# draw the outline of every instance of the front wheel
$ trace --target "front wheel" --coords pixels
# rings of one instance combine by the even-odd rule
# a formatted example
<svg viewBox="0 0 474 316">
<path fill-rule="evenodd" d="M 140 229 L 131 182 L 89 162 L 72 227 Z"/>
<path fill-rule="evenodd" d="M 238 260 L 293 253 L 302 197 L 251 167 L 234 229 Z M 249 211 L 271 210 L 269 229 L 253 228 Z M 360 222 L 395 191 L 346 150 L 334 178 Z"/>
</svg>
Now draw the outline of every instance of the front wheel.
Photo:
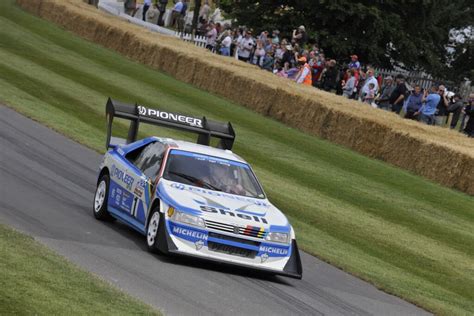
<svg viewBox="0 0 474 316">
<path fill-rule="evenodd" d="M 162 253 L 159 249 L 159 242 L 160 230 L 163 229 L 163 223 L 160 222 L 164 220 L 163 217 L 157 208 L 152 211 L 152 213 L 148 224 L 147 231 L 147 237 L 146 235 L 148 250 L 153 253 Z"/>
<path fill-rule="evenodd" d="M 97 186 L 94 198 L 93 212 L 96 219 L 103 220 L 113 220 L 107 209 L 107 203 L 109 187 L 109 176 L 105 173 L 100 179 Z"/>
</svg>

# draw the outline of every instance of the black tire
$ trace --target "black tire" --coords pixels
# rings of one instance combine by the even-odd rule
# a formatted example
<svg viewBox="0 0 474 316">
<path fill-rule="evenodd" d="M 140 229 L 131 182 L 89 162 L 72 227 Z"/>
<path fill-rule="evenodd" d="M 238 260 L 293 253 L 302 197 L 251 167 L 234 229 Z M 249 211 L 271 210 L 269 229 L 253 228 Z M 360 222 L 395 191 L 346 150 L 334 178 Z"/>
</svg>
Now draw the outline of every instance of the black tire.
<svg viewBox="0 0 474 316">
<path fill-rule="evenodd" d="M 97 185 L 96 191 L 94 195 L 93 208 L 93 213 L 96 219 L 106 221 L 113 221 L 114 219 L 109 213 L 107 207 L 107 203 L 109 191 L 109 186 L 110 180 L 108 175 L 104 173 L 101 177 Z M 103 187 L 102 187 L 105 183 L 105 192 Z M 98 201 L 101 197 L 102 202 Z"/>
<path fill-rule="evenodd" d="M 160 212 L 158 207 L 153 209 L 150 215 L 147 227 L 146 236 L 146 240 L 148 251 L 152 253 L 159 254 L 163 254 L 167 253 L 162 250 L 162 249 L 166 248 L 165 245 L 161 245 L 165 240 L 163 237 L 164 221 L 163 216 Z"/>
</svg>

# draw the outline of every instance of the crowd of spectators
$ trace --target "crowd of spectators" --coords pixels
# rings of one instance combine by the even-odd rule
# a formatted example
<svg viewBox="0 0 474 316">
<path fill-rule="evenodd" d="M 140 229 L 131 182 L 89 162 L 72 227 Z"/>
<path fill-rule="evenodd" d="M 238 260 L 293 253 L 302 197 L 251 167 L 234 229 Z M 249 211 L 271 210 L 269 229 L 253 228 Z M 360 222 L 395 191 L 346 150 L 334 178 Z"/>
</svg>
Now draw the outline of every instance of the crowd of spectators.
<svg viewBox="0 0 474 316">
<path fill-rule="evenodd" d="M 334 59 L 327 57 L 322 49 L 315 45 L 309 44 L 306 29 L 303 25 L 294 30 L 289 38 L 281 37 L 279 30 L 265 31 L 255 34 L 252 30 L 244 27 L 234 28 L 216 23 L 208 22 L 200 16 L 200 33 L 207 38 L 206 48 L 221 55 L 233 57 L 244 62 L 253 64 L 262 69 L 273 73 L 278 76 L 293 80 L 297 83 L 310 86 L 341 95 L 349 99 L 358 100 L 369 106 L 397 113 L 407 119 L 419 121 L 425 124 L 443 126 L 449 125 L 453 130 L 460 123 L 462 131 L 474 138 L 474 95 L 470 95 L 465 104 L 459 94 L 448 91 L 444 85 L 434 85 L 429 89 L 422 89 L 417 83 L 409 83 L 408 78 L 401 74 L 394 77 L 378 75 L 371 65 L 362 66 L 357 55 L 348 56 L 348 60 L 339 63 Z M 450 122 L 448 118 L 448 114 L 452 114 Z"/>
<path fill-rule="evenodd" d="M 228 24 L 214 23 L 209 4 L 206 0 L 201 7 L 198 19 L 198 34 L 206 37 L 206 48 L 220 55 L 232 57 L 273 73 L 277 76 L 293 80 L 297 83 L 310 86 L 340 95 L 349 99 L 359 100 L 362 104 L 397 113 L 407 119 L 416 120 L 429 125 L 448 126 L 453 129 L 460 123 L 461 131 L 474 138 L 474 95 L 470 95 L 466 105 L 459 95 L 448 91 L 444 85 L 434 85 L 429 89 L 423 89 L 415 83 L 410 83 L 401 73 L 394 77 L 378 74 L 370 64 L 362 65 L 355 54 L 340 62 L 325 55 L 324 50 L 314 44 L 310 44 L 305 26 L 301 25 L 285 37 L 280 34 L 279 30 L 265 31 L 254 34 L 253 30 L 245 27 L 232 28 Z M 172 10 L 172 27 L 182 30 L 188 6 L 187 0 L 176 0 Z M 144 0 L 143 20 L 151 4 L 151 0 Z M 125 8 L 129 2 L 136 3 L 132 0 L 126 0 Z M 448 114 L 452 114 L 452 119 L 448 120 Z M 137 8 L 136 4 L 129 6 Z"/>
</svg>

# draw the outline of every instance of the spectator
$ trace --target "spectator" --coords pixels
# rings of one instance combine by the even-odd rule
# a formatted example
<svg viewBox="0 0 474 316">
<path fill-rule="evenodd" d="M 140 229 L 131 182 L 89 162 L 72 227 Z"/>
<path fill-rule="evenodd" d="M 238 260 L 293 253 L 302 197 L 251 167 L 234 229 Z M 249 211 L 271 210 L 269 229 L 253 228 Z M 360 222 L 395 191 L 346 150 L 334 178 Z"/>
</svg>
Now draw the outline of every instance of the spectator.
<svg viewBox="0 0 474 316">
<path fill-rule="evenodd" d="M 335 60 L 332 59 L 327 62 L 326 68 L 323 73 L 322 76 L 322 81 L 321 85 L 323 90 L 327 91 L 331 91 L 336 90 L 338 71 L 336 67 L 337 64 Z"/>
<path fill-rule="evenodd" d="M 274 30 L 272 33 L 272 43 L 278 45 L 280 43 L 279 34 L 280 34 L 279 30 Z"/>
<path fill-rule="evenodd" d="M 231 28 L 228 23 L 222 25 L 219 23 L 215 23 L 217 34 L 217 36 L 216 41 L 221 42 L 228 33 L 230 32 Z"/>
<path fill-rule="evenodd" d="M 444 85 L 440 85 L 438 89 L 438 92 L 440 96 L 440 98 L 439 102 L 437 106 L 437 111 L 435 115 L 436 123 L 436 125 L 441 126 L 445 124 L 447 119 L 448 109 L 449 102 L 447 98 L 447 93 L 446 88 Z"/>
<path fill-rule="evenodd" d="M 354 75 L 355 71 L 354 69 L 348 69 L 347 71 L 348 77 L 347 81 L 343 84 L 343 96 L 350 99 L 354 91 L 356 83 L 356 79 Z"/>
<path fill-rule="evenodd" d="M 286 71 L 287 74 L 289 79 L 295 80 L 295 79 L 298 74 L 300 70 L 300 68 L 289 65 L 287 70 Z M 285 65 L 287 64 L 286 62 Z"/>
<path fill-rule="evenodd" d="M 240 41 L 238 45 L 238 59 L 242 61 L 248 62 L 253 49 L 255 44 L 254 45 L 254 40 L 253 40 L 251 31 L 246 31 L 244 36 Z"/>
<path fill-rule="evenodd" d="M 301 57 L 303 56 L 299 55 L 302 53 L 301 47 L 296 43 L 295 43 L 293 47 L 294 60 L 296 61 Z"/>
<path fill-rule="evenodd" d="M 436 109 L 441 97 L 437 92 L 437 87 L 433 86 L 430 93 L 428 95 L 428 91 L 425 91 L 423 98 L 423 104 L 419 111 L 413 115 L 418 116 L 420 121 L 429 125 L 435 125 L 435 115 Z"/>
<path fill-rule="evenodd" d="M 203 5 L 200 9 L 199 14 L 199 22 L 202 23 L 209 21 L 209 17 L 210 15 L 211 9 L 209 5 L 209 1 L 207 0 L 206 0 Z"/>
<path fill-rule="evenodd" d="M 414 89 L 408 98 L 406 104 L 406 111 L 405 118 L 414 120 L 418 120 L 417 116 L 415 114 L 419 112 L 420 108 L 422 107 L 423 95 L 421 91 L 421 87 L 417 84 Z"/>
<path fill-rule="evenodd" d="M 146 15 L 145 20 L 150 23 L 157 24 L 159 17 L 159 11 L 156 7 L 150 6 L 150 7 L 147 11 Z"/>
<path fill-rule="evenodd" d="M 187 0 L 184 0 L 178 21 L 178 31 L 180 32 L 184 32 L 185 22 L 185 18 L 187 13 L 188 5 Z"/>
<path fill-rule="evenodd" d="M 364 102 L 370 105 L 372 105 L 374 102 L 375 97 L 376 93 L 376 87 L 374 82 L 370 82 L 369 84 L 368 82 L 368 86 L 364 95 Z"/>
<path fill-rule="evenodd" d="M 137 10 L 137 5 L 136 0 L 125 0 L 124 5 L 124 12 L 129 15 L 133 17 L 135 14 Z"/>
<path fill-rule="evenodd" d="M 358 92 L 354 97 L 354 99 L 360 99 L 361 97 L 362 92 L 362 87 L 364 86 L 366 78 L 366 73 L 360 70 L 358 71 L 359 75 L 358 79 L 357 92 Z"/>
<path fill-rule="evenodd" d="M 146 21 L 146 16 L 147 12 L 149 9 L 151 5 L 151 0 L 144 0 L 144 2 L 142 12 L 142 20 L 145 21 Z"/>
<path fill-rule="evenodd" d="M 379 108 L 386 110 L 389 110 L 390 104 L 389 99 L 395 88 L 393 84 L 393 79 L 390 75 L 385 78 L 385 82 L 380 91 L 381 91 L 377 98 L 376 99 L 376 104 L 377 102 Z"/>
<path fill-rule="evenodd" d="M 223 19 L 220 8 L 218 6 L 214 11 L 209 18 L 209 20 L 214 22 L 217 21 L 222 21 Z"/>
<path fill-rule="evenodd" d="M 230 49 L 232 42 L 231 32 L 228 30 L 224 32 L 223 40 L 221 42 L 220 54 L 224 56 L 230 56 Z"/>
<path fill-rule="evenodd" d="M 180 0 L 178 0 L 173 7 L 171 15 L 172 17 L 171 27 L 176 28 L 180 26 L 178 24 L 181 17 L 181 12 L 183 8 L 183 2 Z"/>
<path fill-rule="evenodd" d="M 376 79 L 378 84 L 378 91 L 380 91 L 380 87 L 382 86 L 383 82 L 383 78 L 382 74 L 378 73 L 379 74 L 375 74 Z"/>
<path fill-rule="evenodd" d="M 404 101 L 407 90 L 405 83 L 405 79 L 403 75 L 400 74 L 396 76 L 396 86 L 389 99 L 389 101 L 391 105 L 392 112 L 399 114 L 403 106 Z"/>
<path fill-rule="evenodd" d="M 206 48 L 211 51 L 213 51 L 215 48 L 217 35 L 217 31 L 214 23 L 212 22 L 211 22 L 207 30 L 206 37 Z"/>
<path fill-rule="evenodd" d="M 461 97 L 459 94 L 455 94 L 453 98 L 453 103 L 447 107 L 449 108 L 447 109 L 448 113 L 453 113 L 452 119 L 451 121 L 450 128 L 452 129 L 456 128 L 456 124 L 457 125 L 464 105 Z"/>
<path fill-rule="evenodd" d="M 474 137 L 474 94 L 470 94 L 469 99 L 469 103 L 467 107 L 466 107 L 464 111 L 467 117 L 469 118 L 465 128 L 464 127 L 464 131 L 468 136 L 469 137 Z"/>
<path fill-rule="evenodd" d="M 263 60 L 265 56 L 265 49 L 264 51 L 262 40 L 258 39 L 256 41 L 256 46 L 254 54 L 254 59 L 253 64 L 257 65 L 261 68 L 263 64 Z"/>
<path fill-rule="evenodd" d="M 206 23 L 200 24 L 198 25 L 198 29 L 197 33 L 200 35 L 205 37 L 205 36 L 208 31 L 210 24 L 209 22 L 204 22 Z"/>
<path fill-rule="evenodd" d="M 219 34 L 222 32 L 222 27 L 221 23 L 217 22 L 215 24 L 216 30 L 218 35 Z"/>
<path fill-rule="evenodd" d="M 290 65 L 290 66 L 294 65 L 295 62 L 294 57 L 293 48 L 291 45 L 287 45 L 285 46 L 284 47 L 283 56 L 281 61 L 284 65 L 287 61 Z"/>
<path fill-rule="evenodd" d="M 275 60 L 281 61 L 283 59 L 283 55 L 285 51 L 284 46 L 285 45 L 278 45 L 274 51 L 274 56 Z"/>
<path fill-rule="evenodd" d="M 361 93 L 361 97 L 364 101 L 365 99 L 365 97 L 368 93 L 370 83 L 374 85 L 374 90 L 376 95 L 378 91 L 378 82 L 376 78 L 374 76 L 374 70 L 372 69 L 368 69 L 366 75 L 366 79 L 362 88 Z"/>
<path fill-rule="evenodd" d="M 313 69 L 313 86 L 318 87 L 321 85 L 322 74 L 323 74 L 325 67 L 325 61 L 318 56 L 317 59 L 316 63 L 314 63 L 312 67 Z"/>
<path fill-rule="evenodd" d="M 231 47 L 231 56 L 238 57 L 238 48 L 239 44 L 243 37 L 243 30 L 239 28 L 238 28 L 234 30 L 233 35 Z"/>
<path fill-rule="evenodd" d="M 351 56 L 351 61 L 348 66 L 349 66 L 349 68 L 358 70 L 359 72 L 360 68 L 360 62 L 358 60 L 358 56 L 356 55 L 351 55 L 350 58 Z"/>
<path fill-rule="evenodd" d="M 298 65 L 299 71 L 295 79 L 295 80 L 298 84 L 302 84 L 310 86 L 312 85 L 312 78 L 311 69 L 307 62 L 307 61 L 306 57 L 300 57 L 298 60 Z"/>
<path fill-rule="evenodd" d="M 302 48 L 307 41 L 307 36 L 305 28 L 302 24 L 301 26 L 299 26 L 297 30 L 293 30 L 292 38 L 292 42 L 298 44 Z"/>
<path fill-rule="evenodd" d="M 279 65 L 277 69 L 277 76 L 285 78 L 288 78 L 289 63 L 285 63 L 283 68 Z"/>
<path fill-rule="evenodd" d="M 259 39 L 262 43 L 266 43 L 268 36 L 268 31 L 264 31 L 262 32 L 261 32 L 257 39 L 258 41 Z"/>
<path fill-rule="evenodd" d="M 312 51 L 313 51 L 315 55 L 319 55 L 320 51 L 319 52 L 319 47 L 315 44 L 314 46 L 313 44 Z"/>
<path fill-rule="evenodd" d="M 266 40 L 266 42 L 263 42 L 264 48 L 266 52 L 270 50 L 273 50 L 274 45 L 272 43 L 270 38 L 268 37 Z"/>
<path fill-rule="evenodd" d="M 263 63 L 262 68 L 268 71 L 273 71 L 274 63 L 273 52 L 274 51 L 270 50 L 268 51 L 267 51 L 265 56 L 263 60 Z"/>
<path fill-rule="evenodd" d="M 156 25 L 163 26 L 164 24 L 164 23 L 163 19 L 166 12 L 166 8 L 168 1 L 169 0 L 159 0 L 157 1 L 155 0 L 155 6 L 159 13 L 158 16 Z"/>
</svg>

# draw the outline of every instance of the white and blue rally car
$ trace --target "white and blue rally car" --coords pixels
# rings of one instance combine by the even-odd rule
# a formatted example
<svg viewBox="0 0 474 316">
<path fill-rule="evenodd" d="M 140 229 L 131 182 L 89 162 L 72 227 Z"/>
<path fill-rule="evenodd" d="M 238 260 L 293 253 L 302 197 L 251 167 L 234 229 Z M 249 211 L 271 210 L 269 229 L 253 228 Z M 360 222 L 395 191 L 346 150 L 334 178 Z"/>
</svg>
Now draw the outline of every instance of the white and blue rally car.
<svg viewBox="0 0 474 316">
<path fill-rule="evenodd" d="M 235 134 L 231 124 L 162 111 L 138 105 L 128 105 L 109 99 L 106 106 L 107 126 L 107 152 L 100 167 L 93 207 L 94 216 L 101 220 L 117 219 L 145 235 L 149 251 L 192 256 L 247 267 L 296 278 L 302 278 L 302 267 L 294 231 L 284 214 L 270 203 L 249 164 L 231 151 Z M 150 137 L 137 141 L 139 126 L 143 123 L 173 128 L 199 134 L 197 144 L 168 138 Z M 111 137 L 114 117 L 131 121 L 126 139 Z M 210 146 L 211 138 L 218 138 L 217 148 Z"/>
</svg>

